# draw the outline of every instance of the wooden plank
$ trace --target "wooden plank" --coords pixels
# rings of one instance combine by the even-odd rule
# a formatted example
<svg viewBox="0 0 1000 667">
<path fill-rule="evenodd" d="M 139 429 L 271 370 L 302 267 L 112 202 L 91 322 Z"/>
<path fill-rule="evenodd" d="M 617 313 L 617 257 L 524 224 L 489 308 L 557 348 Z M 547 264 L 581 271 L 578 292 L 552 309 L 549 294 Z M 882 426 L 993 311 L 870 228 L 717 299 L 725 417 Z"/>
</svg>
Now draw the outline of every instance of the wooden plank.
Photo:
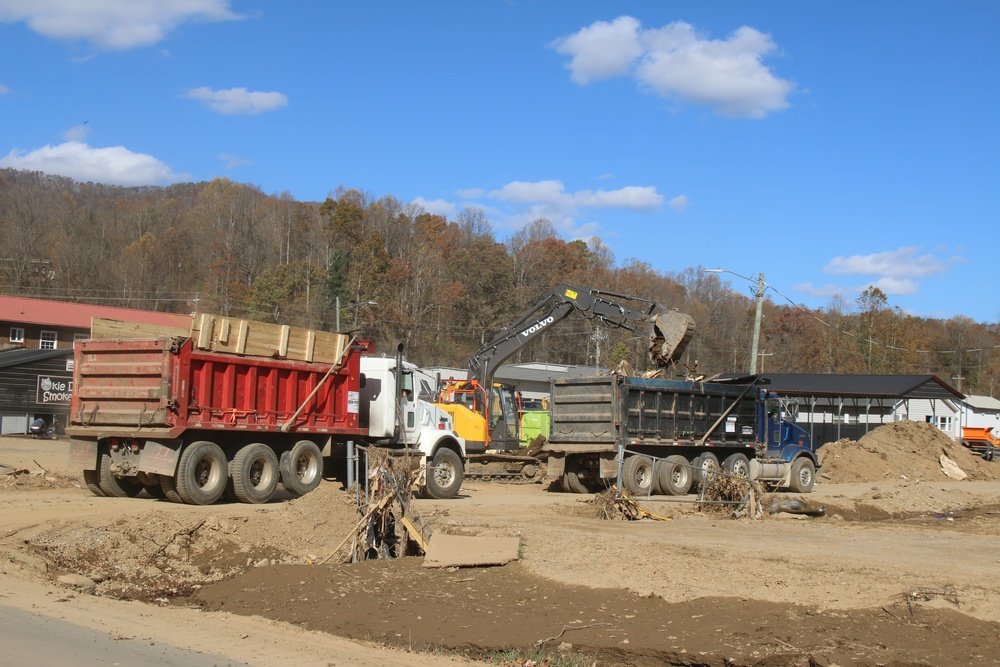
<svg viewBox="0 0 1000 667">
<path fill-rule="evenodd" d="M 309 331 L 306 337 L 306 344 L 303 357 L 306 361 L 313 361 L 314 357 L 316 339 L 315 332 Z"/>
<path fill-rule="evenodd" d="M 249 332 L 249 324 L 247 320 L 240 320 L 236 346 L 236 352 L 239 354 L 246 354 L 247 341 Z"/>
<path fill-rule="evenodd" d="M 299 360 L 335 364 L 342 358 L 351 337 L 344 334 L 321 331 L 205 314 L 196 314 L 192 332 L 199 349 L 253 356 Z"/>
<path fill-rule="evenodd" d="M 279 347 L 279 356 L 286 357 L 288 353 L 288 347 L 290 332 L 290 327 L 286 325 L 281 328 Z"/>
<path fill-rule="evenodd" d="M 211 349 L 214 318 L 208 314 L 197 314 L 196 312 L 192 328 L 192 337 L 196 342 L 196 346 L 200 349 Z"/>
<path fill-rule="evenodd" d="M 422 550 L 426 553 L 428 549 L 428 544 L 424 539 L 420 532 L 408 518 L 404 516 L 400 520 L 414 541 L 419 545 Z"/>
<path fill-rule="evenodd" d="M 190 334 L 189 330 L 183 328 L 123 321 L 97 317 L 93 317 L 91 327 L 91 338 L 156 338 L 164 336 L 178 337 L 186 337 Z"/>
</svg>

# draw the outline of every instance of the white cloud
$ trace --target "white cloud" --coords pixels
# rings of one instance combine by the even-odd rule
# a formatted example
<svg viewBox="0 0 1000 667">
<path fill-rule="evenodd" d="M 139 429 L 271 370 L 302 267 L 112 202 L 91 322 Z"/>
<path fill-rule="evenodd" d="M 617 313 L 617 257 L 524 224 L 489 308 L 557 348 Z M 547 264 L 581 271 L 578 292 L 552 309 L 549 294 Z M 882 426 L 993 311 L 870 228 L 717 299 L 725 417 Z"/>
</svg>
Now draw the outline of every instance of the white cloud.
<svg viewBox="0 0 1000 667">
<path fill-rule="evenodd" d="M 427 212 L 433 215 L 438 215 L 446 217 L 454 217 L 458 211 L 458 207 L 453 203 L 442 199 L 428 200 L 422 197 L 418 197 L 413 200 L 413 203 L 421 207 Z"/>
<path fill-rule="evenodd" d="M 669 200 L 668 204 L 672 209 L 678 213 L 683 212 L 689 205 L 689 198 L 685 195 L 679 195 Z"/>
<path fill-rule="evenodd" d="M 237 20 L 245 18 L 229 9 L 230 0 L 0 0 L 0 22 L 10 23 L 23 21 L 35 32 L 52 39 L 67 41 L 87 40 L 100 49 L 109 51 L 122 50 L 151 45 L 163 40 L 167 34 L 181 24 L 196 21 L 212 22 Z"/>
<path fill-rule="evenodd" d="M 914 295 L 918 293 L 918 285 L 914 280 L 906 278 L 884 277 L 870 284 L 870 285 L 878 288 L 888 296 L 897 295 Z"/>
<path fill-rule="evenodd" d="M 0 160 L 0 167 L 36 171 L 65 176 L 83 182 L 95 182 L 127 186 L 154 185 L 176 182 L 189 177 L 184 174 L 174 174 L 167 165 L 149 155 L 132 152 L 123 147 L 94 148 L 75 140 L 54 146 L 49 145 L 29 152 L 14 150 Z"/>
<path fill-rule="evenodd" d="M 569 67 L 573 81 L 582 85 L 594 80 L 599 80 L 627 74 L 635 60 L 642 55 L 643 49 L 639 42 L 640 22 L 633 17 L 622 16 L 609 23 L 600 20 L 566 38 L 559 38 L 550 44 L 557 52 L 572 56 Z"/>
<path fill-rule="evenodd" d="M 664 198 L 654 187 L 640 186 L 628 186 L 615 190 L 582 190 L 568 193 L 560 180 L 530 181 L 513 181 L 500 188 L 487 192 L 477 187 L 455 191 L 462 199 L 480 199 L 472 205 L 484 212 L 496 229 L 517 230 L 541 218 L 547 219 L 565 237 L 571 239 L 589 239 L 602 231 L 598 221 L 579 222 L 578 218 L 593 209 L 622 209 L 636 211 L 649 211 L 662 206 Z M 418 196 L 412 203 L 422 206 L 428 212 L 453 217 L 460 208 L 456 203 L 440 199 L 430 201 Z M 497 205 L 484 204 L 481 198 L 494 201 Z M 470 202 L 463 202 L 462 207 L 469 206 Z"/>
<path fill-rule="evenodd" d="M 213 90 L 207 87 L 200 87 L 186 92 L 185 97 L 204 102 L 209 109 L 224 115 L 255 115 L 270 111 L 286 106 L 288 102 L 287 96 L 278 92 L 261 92 L 249 91 L 245 88 L 234 88 L 226 90 Z"/>
<path fill-rule="evenodd" d="M 809 283 L 800 283 L 793 286 L 793 290 L 802 294 L 815 298 L 823 298 L 844 297 L 850 294 L 857 293 L 861 291 L 856 288 L 846 288 L 842 286 L 828 284 L 823 286 L 817 287 Z"/>
<path fill-rule="evenodd" d="M 853 299 L 870 287 L 876 287 L 888 296 L 914 295 L 919 293 L 919 287 L 915 281 L 909 279 L 883 278 L 875 281 L 853 286 L 844 286 L 829 284 L 818 287 L 813 286 L 810 282 L 796 285 L 792 289 L 813 298 L 820 298 L 827 299 L 837 297 Z"/>
<path fill-rule="evenodd" d="M 832 259 L 823 270 L 827 273 L 843 275 L 874 275 L 892 278 L 924 277 L 945 272 L 956 259 L 942 260 L 931 254 L 918 255 L 920 248 L 915 245 L 896 250 L 864 255 L 839 256 Z"/>
<path fill-rule="evenodd" d="M 91 129 L 89 125 L 85 123 L 73 127 L 63 132 L 63 137 L 66 141 L 73 142 L 81 142 L 91 133 Z"/>
<path fill-rule="evenodd" d="M 534 182 L 512 182 L 495 191 L 490 192 L 488 196 L 512 203 L 532 203 L 566 209 L 582 207 L 605 208 L 621 208 L 635 210 L 651 210 L 663 204 L 664 197 L 656 192 L 656 187 L 628 186 L 615 190 L 583 190 L 572 193 L 567 193 L 564 185 L 559 179 Z"/>
<path fill-rule="evenodd" d="M 253 164 L 252 160 L 243 158 L 227 153 L 217 154 L 216 157 L 224 161 L 224 168 L 228 170 L 234 169 L 241 166 L 244 166 Z"/>
<path fill-rule="evenodd" d="M 9 93 L 11 92 L 10 88 L 4 85 L 0 84 L 0 95 L 4 95 Z"/>
<path fill-rule="evenodd" d="M 787 96 L 796 88 L 791 82 L 777 77 L 762 62 L 764 57 L 777 49 L 770 36 L 744 25 L 724 40 L 711 40 L 698 33 L 689 23 L 675 22 L 658 29 L 642 30 L 640 23 L 632 17 L 623 16 L 610 23 L 598 21 L 568 37 L 555 40 L 550 45 L 560 53 L 572 56 L 568 66 L 573 81 L 581 85 L 615 76 L 632 76 L 642 86 L 667 99 L 676 99 L 711 107 L 720 115 L 738 117 L 762 118 L 770 112 L 788 108 Z"/>
</svg>

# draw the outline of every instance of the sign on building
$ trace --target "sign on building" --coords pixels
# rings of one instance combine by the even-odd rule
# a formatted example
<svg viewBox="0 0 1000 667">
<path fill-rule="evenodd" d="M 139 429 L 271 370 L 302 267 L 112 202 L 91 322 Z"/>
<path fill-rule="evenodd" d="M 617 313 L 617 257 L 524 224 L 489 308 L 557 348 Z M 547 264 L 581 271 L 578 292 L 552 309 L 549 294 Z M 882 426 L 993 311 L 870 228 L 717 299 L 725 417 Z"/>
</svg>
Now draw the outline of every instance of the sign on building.
<svg viewBox="0 0 1000 667">
<path fill-rule="evenodd" d="M 51 376 L 38 376 L 36 395 L 36 403 L 42 405 L 69 405 L 72 397 L 73 377 Z"/>
</svg>

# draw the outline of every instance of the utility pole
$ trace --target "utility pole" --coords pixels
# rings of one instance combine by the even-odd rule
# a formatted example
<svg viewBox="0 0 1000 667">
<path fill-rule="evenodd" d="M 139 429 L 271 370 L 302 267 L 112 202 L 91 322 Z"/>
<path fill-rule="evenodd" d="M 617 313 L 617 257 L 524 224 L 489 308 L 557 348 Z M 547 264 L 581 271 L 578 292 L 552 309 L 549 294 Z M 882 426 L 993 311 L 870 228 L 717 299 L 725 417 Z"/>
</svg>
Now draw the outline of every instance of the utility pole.
<svg viewBox="0 0 1000 667">
<path fill-rule="evenodd" d="M 758 277 L 756 295 L 756 308 L 751 352 L 750 367 L 749 371 L 751 375 L 756 374 L 757 370 L 757 359 L 762 313 L 762 304 L 765 290 L 763 273 L 759 273 Z"/>
</svg>

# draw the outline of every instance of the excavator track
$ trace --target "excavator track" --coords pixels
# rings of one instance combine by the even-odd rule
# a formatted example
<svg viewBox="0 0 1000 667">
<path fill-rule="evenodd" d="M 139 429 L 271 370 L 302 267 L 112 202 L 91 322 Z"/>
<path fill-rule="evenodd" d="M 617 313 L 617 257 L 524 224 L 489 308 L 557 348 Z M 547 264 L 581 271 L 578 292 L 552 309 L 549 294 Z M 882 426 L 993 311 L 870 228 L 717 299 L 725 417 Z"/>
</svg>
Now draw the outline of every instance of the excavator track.
<svg viewBox="0 0 1000 667">
<path fill-rule="evenodd" d="M 488 481 L 498 481 L 506 483 L 523 484 L 541 483 L 545 478 L 546 466 L 544 462 L 536 457 L 516 454 L 492 453 L 470 455 L 465 472 L 465 479 Z"/>
</svg>

